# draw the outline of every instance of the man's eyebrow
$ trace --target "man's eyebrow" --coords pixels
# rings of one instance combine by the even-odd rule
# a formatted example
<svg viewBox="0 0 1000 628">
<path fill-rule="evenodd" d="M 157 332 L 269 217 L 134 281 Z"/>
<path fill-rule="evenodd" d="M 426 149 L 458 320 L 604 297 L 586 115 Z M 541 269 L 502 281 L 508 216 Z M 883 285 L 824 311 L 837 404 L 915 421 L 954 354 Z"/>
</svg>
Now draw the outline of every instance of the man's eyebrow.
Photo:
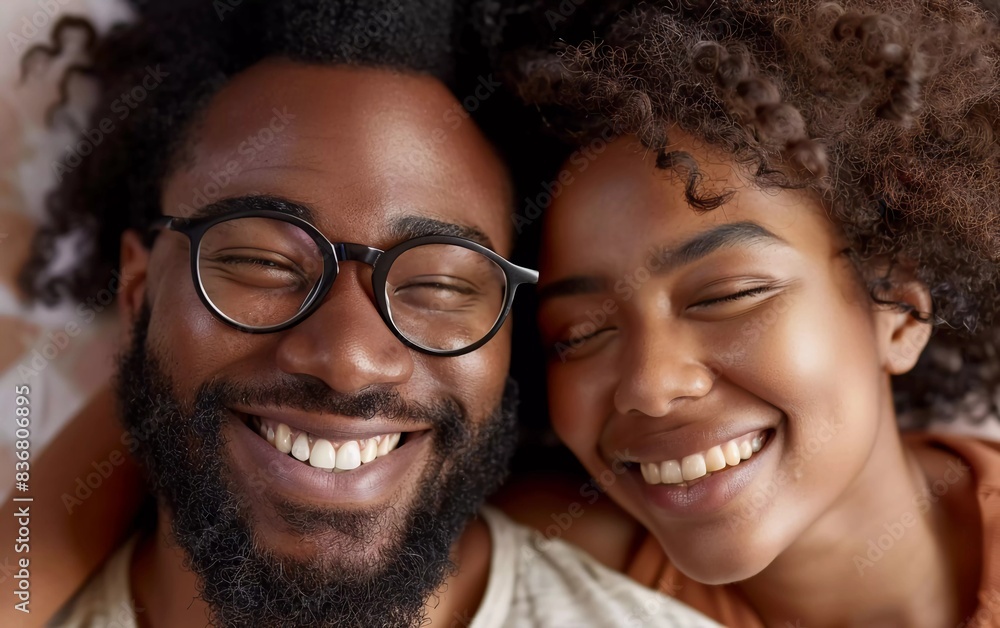
<svg viewBox="0 0 1000 628">
<path fill-rule="evenodd" d="M 494 250 L 493 244 L 489 237 L 479 228 L 472 226 L 440 221 L 428 217 L 411 215 L 402 217 L 394 221 L 391 226 L 391 233 L 394 238 L 402 240 L 431 235 L 442 235 L 460 237 L 473 241 L 487 248 Z"/>
<path fill-rule="evenodd" d="M 272 196 L 254 195 L 239 197 L 227 198 L 199 208 L 189 218 L 206 218 L 240 210 L 271 210 L 298 217 L 314 224 L 316 214 L 312 208 L 290 200 Z M 430 235 L 446 235 L 466 238 L 493 250 L 493 244 L 490 238 L 479 228 L 472 226 L 446 222 L 422 216 L 411 215 L 395 220 L 390 227 L 392 236 L 401 240 Z"/>
<path fill-rule="evenodd" d="M 296 202 L 273 196 L 257 195 L 228 198 L 206 205 L 194 211 L 189 218 L 193 219 L 214 217 L 219 215 L 241 210 L 269 210 L 283 213 L 303 219 L 315 225 L 315 213 L 311 208 Z"/>
<path fill-rule="evenodd" d="M 757 223 L 750 221 L 742 221 L 717 226 L 694 236 L 674 247 L 659 247 L 651 258 L 647 269 L 654 274 L 662 274 L 678 267 L 692 263 L 720 249 L 731 246 L 776 243 L 787 245 L 787 241 Z M 595 294 L 608 291 L 613 282 L 608 279 L 594 276 L 572 276 L 539 287 L 538 294 L 539 304 L 554 297 Z"/>
</svg>

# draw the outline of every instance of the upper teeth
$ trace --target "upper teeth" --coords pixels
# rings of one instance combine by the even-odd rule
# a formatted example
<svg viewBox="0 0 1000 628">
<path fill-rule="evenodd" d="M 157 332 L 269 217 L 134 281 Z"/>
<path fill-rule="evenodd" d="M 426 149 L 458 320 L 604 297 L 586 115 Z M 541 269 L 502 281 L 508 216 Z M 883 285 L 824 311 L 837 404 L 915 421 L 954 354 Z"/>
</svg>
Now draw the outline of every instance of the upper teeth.
<svg viewBox="0 0 1000 628">
<path fill-rule="evenodd" d="M 690 455 L 679 460 L 669 460 L 657 463 L 641 463 L 640 467 L 644 480 L 650 484 L 677 484 L 703 477 L 712 472 L 721 470 L 728 466 L 734 466 L 747 459 L 762 448 L 764 432 L 757 433 L 741 437 L 713 447 L 706 451 Z"/>
<path fill-rule="evenodd" d="M 387 454 L 397 446 L 401 438 L 401 433 L 384 434 L 365 439 L 335 443 L 302 431 L 294 430 L 284 423 L 276 422 L 254 416 L 251 425 L 264 438 L 279 451 L 291 455 L 302 462 L 306 462 L 313 467 L 331 472 L 351 470 Z"/>
</svg>

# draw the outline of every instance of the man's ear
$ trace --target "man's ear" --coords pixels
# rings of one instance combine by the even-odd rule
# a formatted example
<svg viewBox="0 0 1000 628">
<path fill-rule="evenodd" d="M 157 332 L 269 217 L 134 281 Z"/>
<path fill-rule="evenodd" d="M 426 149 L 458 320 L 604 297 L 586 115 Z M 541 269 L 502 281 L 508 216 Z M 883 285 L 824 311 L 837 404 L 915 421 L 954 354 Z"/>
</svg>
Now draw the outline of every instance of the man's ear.
<svg viewBox="0 0 1000 628">
<path fill-rule="evenodd" d="M 123 233 L 121 243 L 121 255 L 120 272 L 122 276 L 122 289 L 119 296 L 119 312 L 122 324 L 125 328 L 129 328 L 141 309 L 146 296 L 146 283 L 150 251 L 145 245 L 141 236 L 137 231 L 129 229 Z"/>
<path fill-rule="evenodd" d="M 887 306 L 877 312 L 879 343 L 885 369 L 892 375 L 904 374 L 913 368 L 930 339 L 932 328 L 929 322 L 932 314 L 932 300 L 928 287 L 921 282 L 912 279 L 896 282 L 890 290 L 880 296 L 886 300 L 907 306 L 905 310 L 899 307 Z"/>
</svg>

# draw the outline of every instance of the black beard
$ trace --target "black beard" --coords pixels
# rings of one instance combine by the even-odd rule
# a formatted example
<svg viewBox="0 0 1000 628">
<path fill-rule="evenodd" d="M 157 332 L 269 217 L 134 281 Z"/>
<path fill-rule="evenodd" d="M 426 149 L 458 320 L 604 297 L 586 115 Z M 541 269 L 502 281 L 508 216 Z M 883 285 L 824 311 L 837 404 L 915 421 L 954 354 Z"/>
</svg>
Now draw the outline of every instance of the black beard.
<svg viewBox="0 0 1000 628">
<path fill-rule="evenodd" d="M 215 381 L 202 385 L 196 393 L 193 410 L 185 411 L 177 398 L 175 387 L 145 343 L 151 316 L 147 305 L 137 318 L 130 348 L 120 357 L 117 384 L 124 426 L 138 443 L 137 455 L 161 504 L 171 515 L 173 536 L 187 555 L 186 565 L 199 576 L 199 593 L 211 608 L 211 623 L 222 626 L 309 626 L 406 627 L 420 625 L 426 602 L 454 569 L 449 557 L 451 548 L 486 497 L 501 484 L 516 443 L 516 386 L 509 378 L 501 405 L 484 421 L 475 426 L 457 402 L 449 399 L 426 406 L 404 402 L 392 388 L 350 396 L 339 395 L 315 379 L 286 377 L 268 384 Z M 234 490 L 225 456 L 223 425 L 228 420 L 226 406 L 237 401 L 278 405 L 359 417 L 415 417 L 431 423 L 435 449 L 413 506 L 400 523 L 387 523 L 387 507 L 375 512 L 345 512 L 283 504 L 279 512 L 286 524 L 299 533 L 336 530 L 359 548 L 377 538 L 384 548 L 377 558 L 349 568 L 332 568 L 322 555 L 310 562 L 279 556 L 255 541 L 253 519 L 245 496 Z"/>
</svg>

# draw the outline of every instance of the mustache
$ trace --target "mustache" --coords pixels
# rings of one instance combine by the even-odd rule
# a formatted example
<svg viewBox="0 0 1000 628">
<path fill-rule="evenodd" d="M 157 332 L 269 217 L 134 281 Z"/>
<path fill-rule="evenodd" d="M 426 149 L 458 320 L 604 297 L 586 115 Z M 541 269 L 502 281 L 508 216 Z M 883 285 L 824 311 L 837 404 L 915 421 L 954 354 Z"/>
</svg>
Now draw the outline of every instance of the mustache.
<svg viewBox="0 0 1000 628">
<path fill-rule="evenodd" d="M 245 407 L 264 406 L 272 408 L 285 408 L 304 412 L 330 414 L 367 420 L 378 417 L 391 421 L 417 420 L 437 425 L 446 421 L 464 418 L 467 411 L 453 398 L 440 399 L 429 403 L 405 399 L 394 387 L 383 385 L 372 385 L 356 393 L 341 393 L 334 390 L 317 377 L 281 374 L 262 380 L 248 382 L 229 380 L 216 380 L 203 386 L 196 397 L 202 404 L 220 406 L 240 405 Z"/>
<path fill-rule="evenodd" d="M 468 418 L 468 409 L 453 397 L 443 397 L 428 403 L 404 399 L 395 387 L 382 384 L 373 384 L 356 393 L 338 393 L 319 378 L 308 375 L 295 375 L 279 372 L 249 381 L 216 378 L 201 385 L 195 392 L 194 411 L 205 415 L 218 414 L 224 407 L 234 405 L 282 408 L 304 412 L 330 414 L 367 420 L 382 416 L 385 420 L 403 422 L 408 419 L 429 423 L 436 427 L 450 427 L 452 431 L 462 432 Z M 148 337 L 152 316 L 152 309 L 148 301 L 144 301 L 133 323 L 132 350 L 119 355 L 120 368 L 116 387 L 122 390 L 121 373 L 139 373 L 152 366 L 157 376 L 163 373 L 155 354 L 148 346 Z"/>
</svg>

